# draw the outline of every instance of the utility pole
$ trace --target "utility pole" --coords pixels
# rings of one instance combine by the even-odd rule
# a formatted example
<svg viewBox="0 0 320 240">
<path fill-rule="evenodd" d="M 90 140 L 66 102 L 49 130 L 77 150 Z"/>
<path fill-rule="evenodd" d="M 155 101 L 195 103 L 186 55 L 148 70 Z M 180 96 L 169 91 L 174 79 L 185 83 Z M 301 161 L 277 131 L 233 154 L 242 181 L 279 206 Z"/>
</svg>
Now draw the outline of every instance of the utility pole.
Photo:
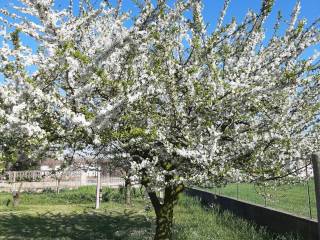
<svg viewBox="0 0 320 240">
<path fill-rule="evenodd" d="M 99 209 L 100 207 L 100 197 L 101 181 L 101 173 L 100 168 L 97 164 L 97 177 L 96 192 L 96 207 L 94 208 Z"/>
</svg>

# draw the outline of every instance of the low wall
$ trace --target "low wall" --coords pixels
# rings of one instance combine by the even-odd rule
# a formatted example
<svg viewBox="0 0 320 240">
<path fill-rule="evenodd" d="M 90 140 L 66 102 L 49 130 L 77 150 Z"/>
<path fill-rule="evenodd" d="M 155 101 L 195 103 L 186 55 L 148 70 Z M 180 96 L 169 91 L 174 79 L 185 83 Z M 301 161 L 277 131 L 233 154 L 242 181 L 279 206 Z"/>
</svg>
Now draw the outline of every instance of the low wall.
<svg viewBox="0 0 320 240">
<path fill-rule="evenodd" d="M 25 191 L 40 192 L 45 189 L 50 189 L 48 188 L 55 190 L 57 187 L 57 181 L 49 181 L 27 182 L 23 182 L 22 186 L 21 187 L 21 191 Z M 86 181 L 82 181 L 82 179 L 77 181 L 61 181 L 60 184 L 59 188 L 62 189 L 70 189 L 77 188 L 81 186 L 85 186 L 96 185 L 96 180 L 97 179 L 94 178 L 90 179 L 86 179 Z M 106 187 L 117 187 L 122 186 L 124 185 L 124 181 L 122 178 L 118 177 L 109 177 L 107 178 L 102 178 L 101 181 L 101 186 Z M 1 182 L 0 180 L 0 192 L 11 192 L 15 189 L 19 189 L 21 182 L 10 183 L 8 182 Z"/>
<path fill-rule="evenodd" d="M 273 232 L 282 233 L 290 233 L 297 234 L 301 237 L 306 240 L 314 240 L 318 239 L 317 228 L 317 221 L 293 215 L 285 212 L 239 200 L 233 198 L 216 195 L 213 193 L 197 189 L 189 188 L 184 191 L 187 195 L 199 198 L 202 204 L 207 206 L 214 205 L 219 205 L 221 210 L 227 210 L 236 215 L 240 217 L 253 222 L 260 226 L 264 226 L 269 230 Z"/>
</svg>

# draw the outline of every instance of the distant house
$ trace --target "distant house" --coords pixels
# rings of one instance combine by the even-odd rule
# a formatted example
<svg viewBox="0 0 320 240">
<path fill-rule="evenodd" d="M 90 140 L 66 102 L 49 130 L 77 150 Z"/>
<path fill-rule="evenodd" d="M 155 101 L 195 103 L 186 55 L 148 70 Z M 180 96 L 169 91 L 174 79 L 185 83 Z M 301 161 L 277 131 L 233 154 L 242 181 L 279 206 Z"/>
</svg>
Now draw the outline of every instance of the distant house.
<svg viewBox="0 0 320 240">
<path fill-rule="evenodd" d="M 40 169 L 41 171 L 45 171 L 58 170 L 60 168 L 61 164 L 58 160 L 51 159 L 47 159 L 43 161 L 41 161 L 40 165 Z"/>
<path fill-rule="evenodd" d="M 85 172 L 86 176 L 91 177 L 97 176 L 97 174 L 96 167 L 92 166 L 90 166 L 84 162 L 77 161 L 76 165 L 69 166 L 74 170 L 82 170 Z M 57 160 L 53 159 L 47 159 L 40 162 L 40 170 L 42 171 L 46 171 L 59 170 L 61 166 L 61 162 Z"/>
<path fill-rule="evenodd" d="M 95 178 L 97 175 L 97 168 L 93 160 L 89 158 L 76 158 L 71 166 L 67 167 L 72 171 L 77 172 L 77 171 L 81 171 L 88 177 Z M 100 161 L 100 166 L 101 172 L 103 176 L 109 176 L 118 177 L 123 176 L 121 169 L 113 168 L 111 166 L 108 161 Z M 61 166 L 61 161 L 50 158 L 47 159 L 42 161 L 41 162 L 39 166 L 39 170 L 44 171 L 46 171 L 59 170 Z"/>
</svg>

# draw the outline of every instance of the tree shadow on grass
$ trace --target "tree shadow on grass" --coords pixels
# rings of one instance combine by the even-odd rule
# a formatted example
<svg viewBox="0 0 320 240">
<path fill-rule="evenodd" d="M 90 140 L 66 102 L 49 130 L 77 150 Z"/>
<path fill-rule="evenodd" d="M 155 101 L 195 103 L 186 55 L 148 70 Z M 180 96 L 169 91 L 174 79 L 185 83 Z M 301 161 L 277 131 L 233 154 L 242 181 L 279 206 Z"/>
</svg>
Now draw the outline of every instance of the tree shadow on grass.
<svg viewBox="0 0 320 240">
<path fill-rule="evenodd" d="M 76 213 L 68 215 L 57 213 L 52 213 L 48 212 L 43 214 L 30 215 L 24 214 L 10 214 L 2 215 L 0 219 L 0 239 L 28 239 L 61 239 L 94 240 L 98 239 L 117 240 L 143 240 L 152 239 L 153 232 L 152 227 L 152 223 L 146 219 L 145 215 L 131 214 L 130 212 L 122 213 L 110 211 L 103 213 L 92 212 L 84 213 Z"/>
</svg>

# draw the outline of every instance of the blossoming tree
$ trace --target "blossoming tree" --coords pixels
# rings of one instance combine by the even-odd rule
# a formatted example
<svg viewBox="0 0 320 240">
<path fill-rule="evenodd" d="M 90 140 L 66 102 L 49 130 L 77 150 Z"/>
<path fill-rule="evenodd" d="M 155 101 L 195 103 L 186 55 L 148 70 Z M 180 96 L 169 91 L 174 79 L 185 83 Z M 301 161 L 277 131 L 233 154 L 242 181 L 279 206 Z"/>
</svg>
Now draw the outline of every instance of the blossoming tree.
<svg viewBox="0 0 320 240">
<path fill-rule="evenodd" d="M 308 151 L 319 150 L 319 74 L 319 57 L 318 53 L 305 59 L 300 56 L 306 48 L 319 42 L 319 30 L 317 22 L 306 28 L 304 20 L 296 22 L 300 7 L 299 1 L 293 11 L 290 23 L 283 35 L 279 34 L 275 27 L 275 33 L 270 39 L 266 39 L 263 24 L 272 7 L 272 1 L 264 1 L 260 13 L 249 12 L 243 22 L 238 24 L 234 21 L 223 27 L 221 23 L 226 10 L 223 10 L 216 29 L 211 34 L 207 33 L 201 14 L 201 3 L 193 0 L 189 5 L 179 2 L 174 9 L 163 6 L 163 12 L 149 29 L 149 49 L 145 56 L 149 59 L 144 68 L 147 72 L 143 77 L 148 83 L 147 91 L 133 104 L 130 113 L 122 116 L 128 123 L 113 127 L 115 140 L 124 147 L 124 152 L 130 156 L 132 179 L 137 181 L 147 188 L 157 216 L 156 239 L 170 239 L 174 205 L 180 192 L 187 185 L 209 181 L 218 184 L 234 177 L 258 181 L 277 179 L 283 176 L 292 175 L 304 166 Z M 160 201 L 155 192 L 160 189 L 164 190 L 164 202 Z M 190 7 L 193 13 L 192 19 L 186 18 L 183 13 Z M 226 0 L 225 8 L 229 5 Z"/>
<path fill-rule="evenodd" d="M 263 0 L 260 13 L 249 11 L 242 22 L 233 21 L 224 25 L 224 18 L 230 1 L 226 1 L 214 30 L 208 30 L 201 13 L 202 3 L 198 0 L 180 0 L 171 5 L 163 0 L 158 0 L 155 4 L 146 0 L 140 6 L 140 13 L 132 19 L 132 24 L 126 27 L 130 14 L 122 11 L 121 2 L 114 8 L 106 1 L 98 8 L 91 5 L 89 1 L 80 1 L 80 9 L 75 12 L 72 0 L 68 9 L 58 10 L 52 5 L 54 1 L 20 0 L 26 7 L 14 7 L 19 11 L 36 17 L 40 22 L 3 10 L 3 21 L 8 28 L 3 34 L 6 40 L 12 42 L 16 47 L 5 45 L 0 50 L 2 58 L 1 68 L 8 81 L 23 87 L 32 104 L 22 98 L 17 103 L 11 102 L 13 115 L 17 112 L 16 105 L 25 116 L 26 109 L 34 106 L 31 116 L 22 120 L 34 131 L 30 136 L 44 139 L 48 149 L 54 146 L 76 150 L 91 148 L 93 152 L 110 154 L 114 151 L 113 161 L 117 161 L 119 154 L 123 155 L 122 167 L 130 167 L 130 179 L 145 186 L 155 210 L 157 223 L 155 239 L 172 239 L 173 207 L 185 186 L 209 181 L 218 184 L 236 176 L 246 180 L 269 180 L 292 174 L 304 166 L 307 153 L 313 150 L 319 150 L 319 53 L 306 58 L 302 55 L 307 48 L 320 42 L 319 21 L 307 25 L 305 20 L 297 21 L 301 3 L 296 4 L 285 32 L 278 30 L 283 20 L 279 17 L 272 36 L 268 37 L 264 28 L 264 23 L 272 9 L 273 1 Z M 25 48 L 17 36 L 22 33 L 34 38 L 38 45 L 38 52 Z M 2 95 L 8 94 L 10 83 L 1 87 Z M 10 122 L 9 112 L 2 111 L 0 116 Z M 156 193 L 159 189 L 164 191 L 164 199 L 160 200 Z M 10 87 L 11 91 L 20 96 L 22 89 Z M 23 124 L 11 125 L 8 129 L 21 129 Z M 27 73 L 28 65 L 36 67 L 33 73 Z M 46 116 L 50 116 L 50 124 L 55 123 L 48 129 Z M 9 26 L 15 28 L 15 32 L 9 33 Z M 15 22 L 7 21 L 6 18 L 14 18 Z M 19 59 L 24 59 L 20 68 Z M 40 129 L 46 130 L 42 136 Z"/>
<path fill-rule="evenodd" d="M 98 9 L 94 8 L 89 1 L 82 1 L 77 11 L 72 1 L 68 9 L 58 10 L 54 5 L 54 1 L 26 0 L 21 0 L 19 4 L 14 4 L 6 9 L 1 9 L 1 34 L 3 41 L 1 48 L 1 72 L 4 77 L 5 85 L 1 86 L 1 101 L 2 132 L 16 138 L 20 135 L 19 139 L 39 139 L 38 143 L 63 155 L 65 152 L 55 151 L 68 149 L 68 155 L 78 149 L 84 149 L 95 137 L 91 124 L 93 118 L 106 122 L 123 106 L 127 103 L 135 100 L 138 94 L 134 91 L 139 85 L 138 81 L 129 84 L 125 81 L 121 81 L 122 73 L 121 66 L 125 66 L 125 62 L 137 58 L 130 51 L 130 45 L 139 45 L 143 39 L 141 32 L 148 21 L 156 12 L 149 12 L 143 13 L 131 30 L 124 27 L 124 23 L 128 18 L 127 14 L 120 13 L 119 6 L 114 8 L 103 1 Z M 11 144 L 16 147 L 21 144 Z"/>
</svg>

